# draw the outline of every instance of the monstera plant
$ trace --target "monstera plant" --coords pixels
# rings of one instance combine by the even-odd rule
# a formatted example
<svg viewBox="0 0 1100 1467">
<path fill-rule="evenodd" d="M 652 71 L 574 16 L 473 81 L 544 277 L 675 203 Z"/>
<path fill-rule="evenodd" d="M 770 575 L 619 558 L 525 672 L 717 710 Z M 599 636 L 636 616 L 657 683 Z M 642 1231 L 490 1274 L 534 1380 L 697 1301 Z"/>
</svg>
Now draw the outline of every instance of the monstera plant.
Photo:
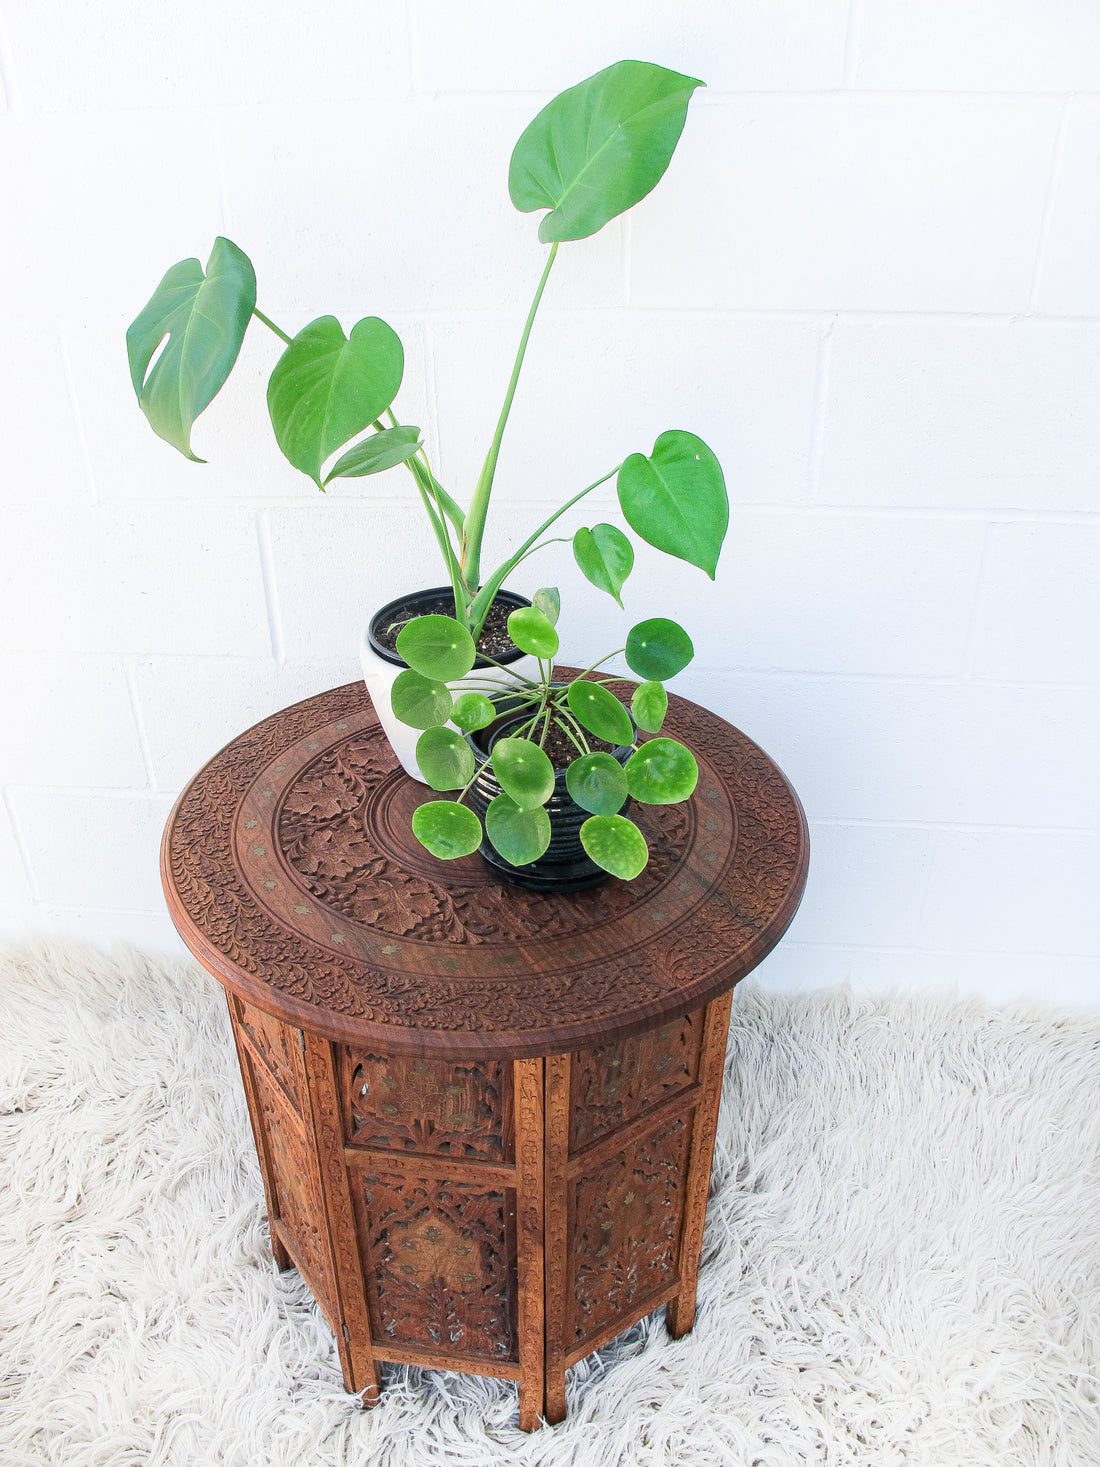
<svg viewBox="0 0 1100 1467">
<path fill-rule="evenodd" d="M 535 319 L 561 244 L 587 238 L 647 195 L 666 173 L 699 80 L 645 61 L 621 60 L 558 95 L 527 126 L 513 149 L 507 182 L 512 202 L 521 212 L 543 211 L 537 237 L 548 249 L 480 475 L 465 504 L 442 487 L 417 426 L 401 422 L 394 410 L 404 371 L 404 351 L 397 333 L 379 317 L 365 316 L 346 331 L 334 316 L 320 316 L 291 336 L 258 308 L 255 270 L 244 251 L 219 236 L 204 269 L 196 258 L 173 265 L 127 332 L 128 366 L 139 403 L 155 432 L 196 463 L 191 441 L 192 426 L 226 381 L 254 318 L 286 345 L 267 382 L 267 406 L 276 441 L 286 458 L 324 491 L 334 480 L 362 477 L 405 465 L 445 571 L 446 586 L 393 601 L 373 616 L 361 649 L 365 678 L 383 725 L 407 771 L 439 789 L 440 771 L 427 749 L 461 741 L 463 684 L 471 694 L 517 697 L 538 686 L 533 703 L 544 726 L 561 723 L 586 759 L 584 725 L 567 696 L 550 691 L 557 638 L 546 612 L 503 588 L 518 565 L 560 538 L 550 534 L 559 519 L 599 486 L 614 478 L 623 521 L 641 540 L 700 569 L 713 580 L 728 521 L 728 502 L 721 466 L 700 436 L 679 427 L 662 431 L 647 451 L 636 451 L 569 496 L 497 567 L 483 568 L 482 551 L 501 447 Z M 580 573 L 619 602 L 635 556 L 629 537 L 614 524 L 579 527 L 570 539 Z M 418 834 L 439 856 L 462 854 L 431 836 L 424 816 Z M 442 723 L 420 724 L 434 695 L 437 713 L 446 703 L 451 700 Z M 623 875 L 637 863 L 613 854 L 602 866 Z M 506 668 L 512 685 L 493 687 L 485 673 Z M 658 618 L 675 640 L 691 641 L 676 623 Z M 487 758 L 495 769 L 508 759 L 499 750 Z M 639 728 L 652 733 L 651 722 L 634 714 Z M 443 655 L 448 640 L 463 651 Z M 657 764 L 654 753 L 633 767 Z"/>
</svg>

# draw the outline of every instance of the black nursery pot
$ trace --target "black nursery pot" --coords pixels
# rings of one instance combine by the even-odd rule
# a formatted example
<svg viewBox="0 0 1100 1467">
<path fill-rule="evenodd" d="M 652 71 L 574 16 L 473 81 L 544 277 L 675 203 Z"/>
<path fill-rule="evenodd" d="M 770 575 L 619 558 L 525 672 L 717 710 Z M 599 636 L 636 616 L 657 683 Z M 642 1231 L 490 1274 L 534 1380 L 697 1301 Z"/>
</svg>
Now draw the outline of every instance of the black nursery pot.
<svg viewBox="0 0 1100 1467">
<path fill-rule="evenodd" d="M 527 889 L 545 892 L 572 892 L 590 888 L 606 880 L 610 874 L 590 859 L 580 842 L 580 828 L 590 813 L 578 805 L 568 793 L 565 770 L 556 771 L 555 788 L 545 807 L 551 823 L 551 838 L 547 851 L 535 861 L 523 866 L 515 866 L 500 855 L 485 836 L 478 850 L 486 862 L 505 880 Z M 505 736 L 528 715 L 518 715 L 509 709 L 507 695 L 494 700 L 503 711 L 491 725 L 466 736 L 478 766 L 478 773 L 469 791 L 467 802 L 483 822 L 489 803 L 503 790 L 487 760 L 495 739 Z M 611 748 L 612 756 L 624 765 L 634 750 L 628 745 Z M 631 803 L 629 798 L 622 808 L 625 813 Z"/>
<path fill-rule="evenodd" d="M 454 595 L 452 586 L 443 586 L 406 594 L 393 600 L 382 607 L 371 617 L 367 633 L 370 646 L 377 656 L 396 666 L 405 667 L 405 662 L 397 653 L 384 645 L 379 638 L 379 633 L 392 622 L 410 620 L 438 609 L 441 600 L 452 608 L 447 614 L 453 615 Z M 518 609 L 530 607 L 531 601 L 518 593 L 501 589 L 496 594 L 493 604 L 506 607 L 508 612 Z M 495 658 L 496 662 L 507 665 L 525 656 L 520 649 L 512 647 Z M 474 668 L 488 668 L 491 664 L 481 657 L 477 657 Z"/>
</svg>

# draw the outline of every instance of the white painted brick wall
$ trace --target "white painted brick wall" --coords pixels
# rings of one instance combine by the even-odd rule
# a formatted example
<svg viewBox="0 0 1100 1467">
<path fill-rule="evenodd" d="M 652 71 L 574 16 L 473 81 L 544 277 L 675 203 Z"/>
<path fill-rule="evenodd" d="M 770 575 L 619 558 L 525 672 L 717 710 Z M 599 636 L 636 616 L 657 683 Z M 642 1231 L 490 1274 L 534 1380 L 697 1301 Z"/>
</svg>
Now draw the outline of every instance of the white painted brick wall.
<svg viewBox="0 0 1100 1467">
<path fill-rule="evenodd" d="M 771 4 L 382 0 L 141 6 L 129 1 L 0 0 L 0 689 L 0 926 L 162 946 L 174 942 L 157 883 L 156 842 L 171 801 L 194 769 L 238 730 L 302 695 L 357 676 L 356 644 L 369 611 L 394 593 L 440 579 L 401 470 L 316 494 L 274 448 L 262 396 L 279 344 L 255 326 L 232 381 L 195 429 L 197 467 L 152 437 L 131 398 L 122 333 L 167 266 L 228 232 L 257 262 L 260 305 L 290 330 L 321 314 L 387 316 L 407 345 L 401 415 L 420 424 L 449 485 L 467 495 L 493 423 L 542 251 L 506 198 L 507 158 L 518 131 L 552 93 L 623 54 L 649 57 L 705 78 L 670 173 L 653 196 L 594 240 L 562 249 L 506 440 L 491 550 L 502 554 L 549 505 L 672 425 L 695 428 L 720 452 L 734 508 L 717 585 L 642 548 L 625 616 L 580 580 L 567 554 L 524 566 L 515 584 L 562 583 L 565 651 L 579 659 L 641 615 L 679 610 L 699 649 L 679 688 L 744 728 L 780 760 L 803 797 L 814 835 L 810 887 L 790 935 L 760 971 L 769 984 L 949 984 L 1004 1000 L 1026 994 L 1100 1005 L 1100 15 L 1078 0 L 772 0 Z M 589 517 L 615 513 L 602 490 Z"/>
</svg>

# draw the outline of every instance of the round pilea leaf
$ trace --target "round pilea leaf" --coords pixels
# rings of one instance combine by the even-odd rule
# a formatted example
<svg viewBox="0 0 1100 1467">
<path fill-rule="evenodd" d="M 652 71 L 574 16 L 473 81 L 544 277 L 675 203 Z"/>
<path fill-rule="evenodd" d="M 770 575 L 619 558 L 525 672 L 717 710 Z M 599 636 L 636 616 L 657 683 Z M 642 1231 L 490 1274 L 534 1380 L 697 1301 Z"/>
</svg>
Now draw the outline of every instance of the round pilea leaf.
<svg viewBox="0 0 1100 1467">
<path fill-rule="evenodd" d="M 494 742 L 491 756 L 492 768 L 505 793 L 509 795 L 520 809 L 531 810 L 543 805 L 554 791 L 555 773 L 550 759 L 538 745 L 527 739 L 507 737 Z"/>
<path fill-rule="evenodd" d="M 486 833 L 495 850 L 506 860 L 516 866 L 526 865 L 538 859 L 548 848 L 551 836 L 551 827 L 548 813 L 541 805 L 533 809 L 523 809 L 505 793 L 493 798 L 487 808 L 485 818 Z"/>
<path fill-rule="evenodd" d="M 476 656 L 476 649 L 470 633 L 454 618 L 438 615 L 427 615 L 410 620 L 398 635 L 396 649 L 400 657 L 413 669 L 428 678 L 443 681 L 461 678 L 472 669 Z"/>
<path fill-rule="evenodd" d="M 527 654 L 540 658 L 551 658 L 557 654 L 559 647 L 559 639 L 553 625 L 543 611 L 532 606 L 515 610 L 509 615 L 507 623 L 508 633 L 516 647 Z"/>
<path fill-rule="evenodd" d="M 645 870 L 649 853 L 645 839 L 638 827 L 626 817 L 619 815 L 602 816 L 593 815 L 581 825 L 580 838 L 585 851 L 597 865 L 624 880 L 631 880 Z"/>
<path fill-rule="evenodd" d="M 461 788 L 473 777 L 475 766 L 473 753 L 463 737 L 454 730 L 444 727 L 433 727 L 424 732 L 418 740 L 416 747 L 416 760 L 427 783 L 435 790 L 447 790 Z"/>
<path fill-rule="evenodd" d="M 694 755 L 682 744 L 670 738 L 657 738 L 644 743 L 626 763 L 625 772 L 630 794 L 640 802 L 655 805 L 677 803 L 688 798 L 694 790 L 698 779 L 698 768 Z"/>
<path fill-rule="evenodd" d="M 540 588 L 532 598 L 532 606 L 543 613 L 552 626 L 556 626 L 560 612 L 560 595 L 557 587 Z"/>
<path fill-rule="evenodd" d="M 395 716 L 408 726 L 419 729 L 427 729 L 444 724 L 452 712 L 452 695 L 444 683 L 423 677 L 420 673 L 407 669 L 398 674 L 391 688 L 391 705 Z"/>
<path fill-rule="evenodd" d="M 568 768 L 566 774 L 567 788 L 572 799 L 585 810 L 597 815 L 613 815 L 620 810 L 628 795 L 628 785 L 623 766 L 608 753 L 596 752 L 577 758 Z"/>
<path fill-rule="evenodd" d="M 488 697 L 481 693 L 471 692 L 462 695 L 455 700 L 450 715 L 451 720 L 462 729 L 469 731 L 485 727 L 493 721 L 496 711 Z"/>
<path fill-rule="evenodd" d="M 570 710 L 585 729 L 596 736 L 616 745 L 631 745 L 634 740 L 634 731 L 628 714 L 620 701 L 602 685 L 578 679 L 569 684 L 567 699 Z"/>
<path fill-rule="evenodd" d="M 648 733 L 655 734 L 659 732 L 666 714 L 668 703 L 667 694 L 662 684 L 658 681 L 645 681 L 635 689 L 632 697 L 631 712 L 638 727 Z"/>
<path fill-rule="evenodd" d="M 411 824 L 414 835 L 429 852 L 440 859 L 449 860 L 471 854 L 478 849 L 482 839 L 482 824 L 471 810 L 453 801 L 433 801 L 420 806 L 412 815 Z"/>
<path fill-rule="evenodd" d="M 686 631 L 675 622 L 665 618 L 655 618 L 636 624 L 628 634 L 625 653 L 627 663 L 636 674 L 645 679 L 664 681 L 678 673 L 689 664 L 694 655 L 694 647 Z"/>
</svg>

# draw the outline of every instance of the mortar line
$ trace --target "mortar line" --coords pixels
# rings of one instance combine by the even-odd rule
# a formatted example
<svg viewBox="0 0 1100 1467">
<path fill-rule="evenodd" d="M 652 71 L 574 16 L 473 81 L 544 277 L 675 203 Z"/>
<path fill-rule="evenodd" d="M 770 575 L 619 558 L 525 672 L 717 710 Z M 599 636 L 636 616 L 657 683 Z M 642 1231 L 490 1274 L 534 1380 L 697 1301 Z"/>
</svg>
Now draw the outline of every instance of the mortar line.
<svg viewBox="0 0 1100 1467">
<path fill-rule="evenodd" d="M 848 91 L 856 87 L 864 8 L 863 0 L 850 0 L 846 26 L 842 81 L 842 87 Z"/>
<path fill-rule="evenodd" d="M 29 848 L 24 837 L 10 797 L 11 791 L 10 786 L 4 786 L 0 800 L 7 813 L 14 840 L 23 868 L 26 881 L 35 905 L 41 905 L 43 901 L 35 876 L 29 853 Z"/>
<path fill-rule="evenodd" d="M 282 666 L 285 661 L 283 634 L 267 510 L 259 510 L 256 514 L 256 525 L 262 580 L 267 611 L 272 657 L 277 667 Z"/>
<path fill-rule="evenodd" d="M 834 319 L 826 324 L 823 334 L 819 339 L 811 417 L 810 453 L 808 469 L 808 501 L 811 505 L 816 503 L 821 483 L 825 429 L 825 412 L 829 389 L 832 363 Z"/>
<path fill-rule="evenodd" d="M 415 12 L 415 0 L 404 0 L 404 7 L 410 87 L 414 97 L 424 97 L 424 90 L 420 51 L 420 35 L 418 18 Z"/>
<path fill-rule="evenodd" d="M 137 688 L 135 671 L 130 657 L 123 657 L 122 663 L 138 737 L 139 745 L 145 767 L 148 787 L 151 791 L 159 792 L 149 740 Z"/>
<path fill-rule="evenodd" d="M 214 113 L 214 138 L 215 158 L 217 171 L 219 200 L 221 209 L 223 234 L 228 237 L 233 233 L 233 224 L 223 143 L 223 120 L 220 113 Z"/>
<path fill-rule="evenodd" d="M 970 609 L 967 633 L 960 670 L 963 680 L 970 680 L 973 676 L 979 625 L 988 577 L 988 571 L 992 550 L 992 541 L 997 521 L 988 522 L 982 542 L 974 591 Z"/>
<path fill-rule="evenodd" d="M 13 114 L 21 111 L 21 99 L 16 79 L 13 54 L 2 8 L 0 8 L 0 82 L 2 86 L 8 114 Z"/>
<path fill-rule="evenodd" d="M 67 392 L 76 427 L 85 474 L 90 504 L 96 504 L 100 502 L 84 419 L 80 405 L 68 342 L 68 330 L 63 324 L 59 333 L 59 346 Z"/>
<path fill-rule="evenodd" d="M 1059 120 L 1040 229 L 1029 299 L 1025 314 L 1028 318 L 1035 313 L 1051 230 L 1054 208 L 1059 188 L 1074 98 L 1070 95 L 1066 97 Z"/>
</svg>

